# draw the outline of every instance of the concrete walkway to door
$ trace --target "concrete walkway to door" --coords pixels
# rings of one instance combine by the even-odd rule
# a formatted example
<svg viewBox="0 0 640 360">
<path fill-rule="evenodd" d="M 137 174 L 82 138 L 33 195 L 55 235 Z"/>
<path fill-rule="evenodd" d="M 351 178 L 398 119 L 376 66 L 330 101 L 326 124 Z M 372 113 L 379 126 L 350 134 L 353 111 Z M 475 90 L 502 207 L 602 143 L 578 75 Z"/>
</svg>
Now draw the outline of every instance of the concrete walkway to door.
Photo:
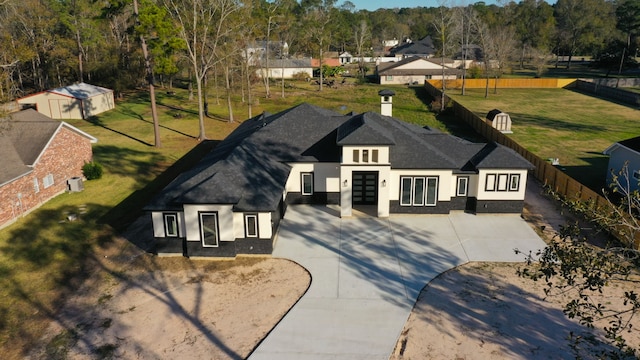
<svg viewBox="0 0 640 360">
<path fill-rule="evenodd" d="M 417 298 L 422 288 L 438 274 L 469 261 L 496 261 L 515 262 L 523 260 L 523 256 L 513 253 L 516 248 L 526 252 L 543 248 L 545 244 L 529 226 L 517 215 L 473 215 L 464 213 L 430 216 L 396 216 L 388 218 L 340 218 L 336 209 L 301 205 L 289 207 L 280 228 L 273 256 L 294 260 L 310 272 L 312 280 L 308 291 L 250 356 L 252 360 L 273 359 L 388 359 Z"/>
</svg>

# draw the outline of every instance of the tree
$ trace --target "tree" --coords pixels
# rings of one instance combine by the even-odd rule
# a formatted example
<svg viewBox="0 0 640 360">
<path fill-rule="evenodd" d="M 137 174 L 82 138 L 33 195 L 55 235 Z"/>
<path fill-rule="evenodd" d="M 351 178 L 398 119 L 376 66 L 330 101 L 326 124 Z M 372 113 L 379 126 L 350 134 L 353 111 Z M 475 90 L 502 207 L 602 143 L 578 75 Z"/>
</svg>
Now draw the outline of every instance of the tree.
<svg viewBox="0 0 640 360">
<path fill-rule="evenodd" d="M 177 23 L 181 38 L 184 42 L 187 54 L 196 82 L 198 101 L 199 131 L 198 140 L 206 140 L 204 123 L 205 109 L 205 101 L 203 92 L 204 81 L 209 71 L 217 64 L 224 60 L 224 55 L 219 53 L 219 47 L 224 40 L 232 34 L 237 25 L 230 22 L 231 15 L 240 8 L 240 4 L 234 0 L 161 0 L 172 18 Z"/>
<path fill-rule="evenodd" d="M 305 33 L 311 49 L 317 49 L 319 56 L 319 65 L 321 70 L 323 63 L 323 52 L 329 41 L 332 29 L 331 24 L 333 6 L 336 0 L 304 0 L 300 3 L 304 13 L 303 17 L 305 25 Z M 323 90 L 323 78 L 322 71 L 320 71 L 319 91 Z"/>
<path fill-rule="evenodd" d="M 623 51 L 620 62 L 620 71 L 621 73 L 625 58 L 625 51 L 627 56 L 636 55 L 638 46 L 637 41 L 640 34 L 640 0 L 623 0 L 616 9 L 617 22 L 616 27 L 625 34 L 626 46 Z"/>
<path fill-rule="evenodd" d="M 354 26 L 354 34 L 356 49 L 356 56 L 358 56 L 358 68 L 359 74 L 363 79 L 366 75 L 364 57 L 364 49 L 369 43 L 371 39 L 371 35 L 366 21 L 361 19 L 359 26 Z"/>
<path fill-rule="evenodd" d="M 445 58 L 450 46 L 452 46 L 453 34 L 453 27 L 454 19 L 452 15 L 452 11 L 446 7 L 447 0 L 440 0 L 438 9 L 437 10 L 438 14 L 433 24 L 434 27 L 439 36 L 440 44 L 441 48 L 440 51 L 442 71 L 442 95 L 441 97 L 440 112 L 445 110 L 446 87 L 445 74 L 444 57 Z"/>
<path fill-rule="evenodd" d="M 555 20 L 553 16 L 553 7 L 545 1 L 539 0 L 525 0 L 519 2 L 515 10 L 514 19 L 513 24 L 518 35 L 520 44 L 520 69 L 524 68 L 524 62 L 525 54 L 532 49 L 536 49 L 538 53 L 546 53 L 550 52 L 553 33 L 555 26 Z"/>
<path fill-rule="evenodd" d="M 558 0 L 555 7 L 555 14 L 558 30 L 558 39 L 561 47 L 566 48 L 569 56 L 566 68 L 570 68 L 573 55 L 578 51 L 583 51 L 592 50 L 603 46 L 604 40 L 611 32 L 613 26 L 612 17 L 613 8 L 610 3 L 603 0 Z"/>
<path fill-rule="evenodd" d="M 631 321 L 640 309 L 640 295 L 633 290 L 624 292 L 621 296 L 621 306 L 613 306 L 612 300 L 605 303 L 596 300 L 602 296 L 612 296 L 607 293 L 608 287 L 614 283 L 625 283 L 635 285 L 640 264 L 637 238 L 640 233 L 640 219 L 636 216 L 640 210 L 640 192 L 630 190 L 630 179 L 627 164 L 613 178 L 610 188 L 618 196 L 616 201 L 607 195 L 608 202 L 602 206 L 596 206 L 593 202 L 571 201 L 555 197 L 563 201 L 564 205 L 591 221 L 596 227 L 618 235 L 619 241 L 600 247 L 590 244 L 588 237 L 584 236 L 578 223 L 564 225 L 546 247 L 535 254 L 528 254 L 526 265 L 518 270 L 518 275 L 537 281 L 542 279 L 545 283 L 545 295 L 552 296 L 561 294 L 570 296 L 570 300 L 565 304 L 563 312 L 570 318 L 575 318 L 582 324 L 593 329 L 598 322 L 607 321 L 603 329 L 606 338 L 616 349 L 602 354 L 603 358 L 637 358 L 637 350 L 628 345 L 625 335 L 632 330 Z M 580 341 L 576 337 L 572 341 Z"/>
</svg>

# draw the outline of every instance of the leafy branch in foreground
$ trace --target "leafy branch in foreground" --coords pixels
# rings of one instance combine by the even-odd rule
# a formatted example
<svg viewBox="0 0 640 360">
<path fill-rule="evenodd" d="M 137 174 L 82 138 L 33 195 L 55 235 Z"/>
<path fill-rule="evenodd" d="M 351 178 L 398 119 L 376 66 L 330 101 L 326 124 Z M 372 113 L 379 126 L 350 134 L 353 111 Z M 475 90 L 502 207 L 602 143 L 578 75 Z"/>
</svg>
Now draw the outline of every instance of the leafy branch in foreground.
<svg viewBox="0 0 640 360">
<path fill-rule="evenodd" d="M 534 254 L 528 254 L 526 264 L 517 270 L 517 274 L 521 277 L 544 282 L 545 297 L 566 296 L 570 299 L 564 306 L 563 311 L 568 318 L 575 319 L 581 324 L 590 328 L 601 327 L 606 341 L 614 346 L 600 352 L 602 357 L 616 359 L 637 358 L 637 350 L 629 344 L 626 337 L 633 329 L 632 321 L 640 308 L 640 297 L 634 290 L 626 291 L 620 295 L 620 301 L 610 301 L 613 293 L 608 291 L 608 287 L 615 283 L 633 283 L 638 281 L 637 270 L 640 260 L 640 253 L 634 250 L 622 247 L 598 248 L 588 243 L 586 238 L 580 236 L 580 229 L 576 223 L 561 228 L 559 232 L 550 242 L 548 246 Z M 571 334 L 570 341 L 579 342 L 580 338 Z M 578 347 L 574 343 L 572 347 L 575 352 Z"/>
</svg>

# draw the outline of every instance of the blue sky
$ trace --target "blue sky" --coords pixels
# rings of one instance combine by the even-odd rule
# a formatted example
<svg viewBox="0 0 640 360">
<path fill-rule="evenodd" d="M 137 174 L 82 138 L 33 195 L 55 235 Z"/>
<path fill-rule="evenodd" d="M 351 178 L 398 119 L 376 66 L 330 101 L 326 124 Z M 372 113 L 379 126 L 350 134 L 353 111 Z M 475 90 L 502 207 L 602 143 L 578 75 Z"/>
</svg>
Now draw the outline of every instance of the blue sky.
<svg viewBox="0 0 640 360">
<path fill-rule="evenodd" d="M 435 0 L 401 0 L 397 1 L 387 0 L 349 0 L 356 6 L 356 10 L 375 10 L 379 8 L 393 8 L 397 7 L 400 8 L 405 7 L 410 8 L 422 6 L 425 7 L 433 7 L 438 6 L 439 1 Z M 449 4 L 459 5 L 472 4 L 477 2 L 480 0 L 448 0 Z M 485 0 L 485 4 L 494 4 L 498 1 L 492 0 Z M 345 0 L 338 0 L 335 6 L 340 6 Z M 556 2 L 555 0 L 548 0 L 546 1 L 552 4 Z"/>
</svg>

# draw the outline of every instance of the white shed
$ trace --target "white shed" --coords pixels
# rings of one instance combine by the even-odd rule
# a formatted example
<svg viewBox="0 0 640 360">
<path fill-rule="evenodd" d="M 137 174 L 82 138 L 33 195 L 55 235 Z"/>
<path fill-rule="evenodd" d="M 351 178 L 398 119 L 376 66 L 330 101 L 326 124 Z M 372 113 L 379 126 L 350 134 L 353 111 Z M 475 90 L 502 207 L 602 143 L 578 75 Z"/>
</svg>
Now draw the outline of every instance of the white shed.
<svg viewBox="0 0 640 360">
<path fill-rule="evenodd" d="M 511 128 L 511 124 L 512 122 L 509 114 L 505 113 L 498 109 L 494 109 L 489 111 L 486 118 L 492 122 L 492 126 L 503 133 L 512 133 Z"/>
<path fill-rule="evenodd" d="M 31 106 L 34 106 L 37 111 L 53 119 L 85 119 L 103 112 L 113 109 L 115 106 L 113 90 L 85 83 L 80 83 L 72 85 L 54 89 L 34 94 L 16 100 L 23 108 Z"/>
</svg>

